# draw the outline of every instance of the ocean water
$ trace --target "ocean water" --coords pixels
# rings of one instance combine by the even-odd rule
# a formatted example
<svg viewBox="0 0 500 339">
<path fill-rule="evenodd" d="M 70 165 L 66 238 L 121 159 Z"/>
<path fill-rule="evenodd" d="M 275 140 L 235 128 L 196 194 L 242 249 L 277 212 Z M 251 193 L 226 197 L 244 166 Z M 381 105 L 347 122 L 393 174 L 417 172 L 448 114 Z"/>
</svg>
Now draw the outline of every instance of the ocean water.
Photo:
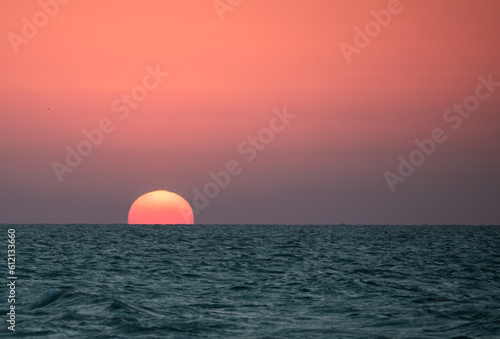
<svg viewBox="0 0 500 339">
<path fill-rule="evenodd" d="M 3 319 L 0 331 L 2 337 L 58 338 L 413 338 L 500 338 L 500 226 L 347 226 L 225 225 L 181 226 L 78 225 L 1 225 L 7 254 L 8 228 L 16 229 L 16 333 L 7 329 L 9 287 L 3 284 Z"/>
</svg>

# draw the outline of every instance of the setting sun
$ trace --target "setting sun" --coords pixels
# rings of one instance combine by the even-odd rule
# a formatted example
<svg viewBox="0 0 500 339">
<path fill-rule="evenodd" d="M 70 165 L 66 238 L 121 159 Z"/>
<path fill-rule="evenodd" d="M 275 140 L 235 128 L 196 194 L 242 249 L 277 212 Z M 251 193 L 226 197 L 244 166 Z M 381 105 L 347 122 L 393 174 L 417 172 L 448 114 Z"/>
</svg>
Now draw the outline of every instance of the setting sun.
<svg viewBox="0 0 500 339">
<path fill-rule="evenodd" d="M 150 192 L 139 197 L 132 205 L 129 211 L 128 220 L 128 224 L 193 224 L 194 222 L 193 212 L 189 203 L 183 198 L 175 193 L 163 190 L 156 191 Z"/>
</svg>

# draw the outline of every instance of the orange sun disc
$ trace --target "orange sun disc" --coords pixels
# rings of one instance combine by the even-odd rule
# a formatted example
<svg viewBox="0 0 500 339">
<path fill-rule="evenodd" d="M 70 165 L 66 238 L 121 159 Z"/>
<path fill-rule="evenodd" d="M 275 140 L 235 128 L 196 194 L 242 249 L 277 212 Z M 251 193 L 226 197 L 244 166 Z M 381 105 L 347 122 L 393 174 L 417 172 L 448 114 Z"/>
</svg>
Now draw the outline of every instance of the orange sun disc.
<svg viewBox="0 0 500 339">
<path fill-rule="evenodd" d="M 189 203 L 181 196 L 172 192 L 161 190 L 150 192 L 138 197 L 130 208 L 128 216 L 128 224 L 194 224 L 194 218 L 192 209 Z"/>
</svg>

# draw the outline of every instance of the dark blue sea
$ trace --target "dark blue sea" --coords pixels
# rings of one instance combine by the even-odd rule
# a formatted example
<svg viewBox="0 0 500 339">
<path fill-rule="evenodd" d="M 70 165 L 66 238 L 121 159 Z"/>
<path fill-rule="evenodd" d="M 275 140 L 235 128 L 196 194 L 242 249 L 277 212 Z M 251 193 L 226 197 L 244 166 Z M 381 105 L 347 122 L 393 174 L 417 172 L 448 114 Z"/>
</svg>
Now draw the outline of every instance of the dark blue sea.
<svg viewBox="0 0 500 339">
<path fill-rule="evenodd" d="M 174 226 L 85 225 L 2 225 L 5 258 L 1 336 L 37 338 L 500 338 L 500 227 L 488 226 L 348 226 L 223 225 Z M 8 330 L 9 294 L 7 260 L 8 229 L 15 229 L 16 280 L 15 285 L 15 332 Z"/>
</svg>

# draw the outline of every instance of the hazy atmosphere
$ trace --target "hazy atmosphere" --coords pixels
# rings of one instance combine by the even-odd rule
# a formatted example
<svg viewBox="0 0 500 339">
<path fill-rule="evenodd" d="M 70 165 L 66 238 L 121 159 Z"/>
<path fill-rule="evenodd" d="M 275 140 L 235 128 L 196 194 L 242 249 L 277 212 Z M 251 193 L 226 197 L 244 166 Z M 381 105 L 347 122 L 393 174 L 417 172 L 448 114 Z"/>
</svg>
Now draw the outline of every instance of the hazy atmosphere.
<svg viewBox="0 0 500 339">
<path fill-rule="evenodd" d="M 6 251 L 0 336 L 58 339 L 77 338 L 364 338 L 496 338 L 500 332 L 500 157 L 500 0 L 0 0 L 0 129 L 0 235 Z"/>
<path fill-rule="evenodd" d="M 0 169 L 0 223 L 126 223 L 128 210 L 136 198 L 149 191 L 168 190 L 183 196 L 194 208 L 194 223 L 336 224 L 491 224 L 500 223 L 499 126 L 500 91 L 499 2 L 495 0 L 400 1 L 262 0 L 224 2 L 191 0 L 173 1 L 25 1 L 0 1 L 0 117 L 1 162 Z"/>
</svg>

